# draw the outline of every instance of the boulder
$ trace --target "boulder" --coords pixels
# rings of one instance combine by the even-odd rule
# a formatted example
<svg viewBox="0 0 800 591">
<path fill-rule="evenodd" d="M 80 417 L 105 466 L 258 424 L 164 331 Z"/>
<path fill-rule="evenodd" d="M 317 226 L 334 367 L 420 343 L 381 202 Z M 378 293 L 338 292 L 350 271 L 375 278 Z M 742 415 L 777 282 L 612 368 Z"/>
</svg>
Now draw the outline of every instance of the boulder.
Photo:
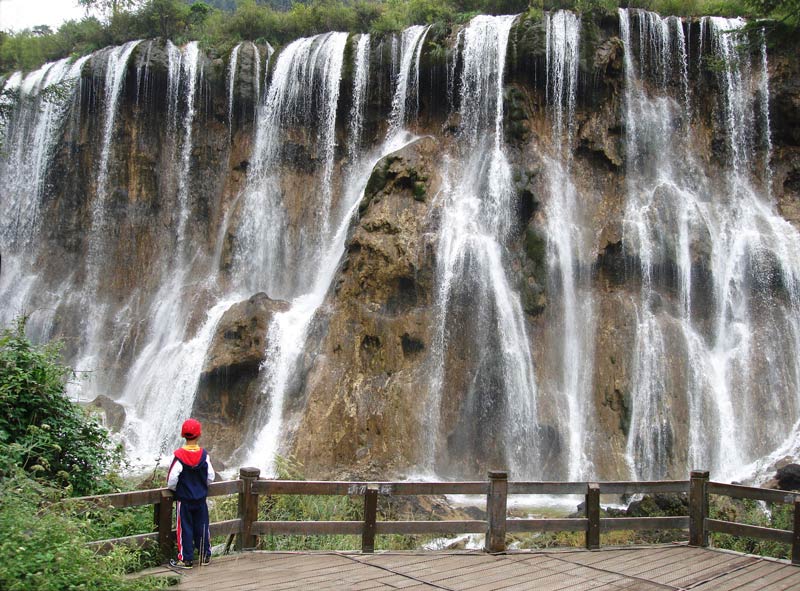
<svg viewBox="0 0 800 591">
<path fill-rule="evenodd" d="M 265 293 L 259 293 L 246 300 L 235 304 L 228 309 L 218 323 L 214 337 L 208 350 L 200 377 L 192 414 L 204 423 L 204 436 L 221 459 L 242 443 L 243 427 L 254 406 L 259 372 L 268 347 L 268 329 L 274 314 L 288 309 L 288 302 L 272 300 Z"/>
<path fill-rule="evenodd" d="M 800 490 L 800 464 L 792 463 L 778 469 L 775 478 L 777 481 L 778 489 L 783 490 Z"/>
<path fill-rule="evenodd" d="M 102 422 L 105 427 L 111 431 L 115 432 L 119 432 L 125 423 L 126 413 L 124 407 L 110 398 L 104 395 L 100 395 L 89 403 L 90 406 L 99 409 L 102 417 Z"/>
</svg>

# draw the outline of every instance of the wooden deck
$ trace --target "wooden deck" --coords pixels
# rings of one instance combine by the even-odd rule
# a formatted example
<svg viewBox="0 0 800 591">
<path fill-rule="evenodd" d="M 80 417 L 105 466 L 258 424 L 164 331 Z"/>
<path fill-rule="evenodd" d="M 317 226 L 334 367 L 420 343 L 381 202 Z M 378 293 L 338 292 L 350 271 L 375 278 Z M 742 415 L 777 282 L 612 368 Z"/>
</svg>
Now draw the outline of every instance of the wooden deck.
<svg viewBox="0 0 800 591">
<path fill-rule="evenodd" d="M 775 591 L 800 590 L 800 567 L 785 562 L 716 550 L 676 545 L 591 551 L 579 550 L 520 552 L 492 555 L 481 552 L 351 554 L 347 553 L 285 553 L 251 552 L 214 559 L 210 565 L 181 572 L 182 582 L 173 589 L 189 591 L 301 590 L 305 591 L 364 590 L 455 590 L 485 591 L 493 590 L 570 591 L 598 590 L 607 591 L 637 590 L 642 591 L 672 590 L 725 591 Z"/>
</svg>

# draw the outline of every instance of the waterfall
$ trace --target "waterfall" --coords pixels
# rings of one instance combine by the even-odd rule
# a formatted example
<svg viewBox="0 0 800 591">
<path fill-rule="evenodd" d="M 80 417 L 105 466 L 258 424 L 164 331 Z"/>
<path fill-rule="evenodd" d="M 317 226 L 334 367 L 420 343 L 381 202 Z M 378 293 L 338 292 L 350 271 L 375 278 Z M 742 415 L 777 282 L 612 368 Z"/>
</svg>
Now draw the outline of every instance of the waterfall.
<svg viewBox="0 0 800 591">
<path fill-rule="evenodd" d="M 181 60 L 182 72 L 185 88 L 182 94 L 185 98 L 184 115 L 182 126 L 184 133 L 181 150 L 181 157 L 178 187 L 178 203 L 177 246 L 180 254 L 183 250 L 186 226 L 189 215 L 190 174 L 192 145 L 192 129 L 195 116 L 196 100 L 200 62 L 199 44 L 195 41 L 186 45 L 183 51 L 183 59 Z"/>
<path fill-rule="evenodd" d="M 478 424 L 495 420 L 507 437 L 497 441 L 515 477 L 529 477 L 539 470 L 536 431 L 536 384 L 523 313 L 518 296 L 512 289 L 504 265 L 504 243 L 510 229 L 513 191 L 510 166 L 505 153 L 503 134 L 503 82 L 508 38 L 515 16 L 477 16 L 471 20 L 463 35 L 463 66 L 460 89 L 461 123 L 457 154 L 445 160 L 441 232 L 437 253 L 437 321 L 433 355 L 434 361 L 427 413 L 427 469 L 435 470 L 440 452 L 437 443 L 443 435 L 442 412 L 446 385 L 457 378 L 447 366 L 448 348 L 455 346 L 449 335 L 457 330 L 475 352 L 461 351 L 470 358 L 458 383 L 467 390 L 455 445 L 464 445 L 464 453 L 470 453 Z"/>
<path fill-rule="evenodd" d="M 234 105 L 235 87 L 237 75 L 243 66 L 240 63 L 239 56 L 242 49 L 246 45 L 251 48 L 252 54 L 252 60 L 250 72 L 245 73 L 250 75 L 253 86 L 253 96 L 256 114 L 261 96 L 261 55 L 258 47 L 255 43 L 249 42 L 242 42 L 235 46 L 231 53 L 229 61 L 227 84 L 228 92 L 228 112 L 229 140 L 232 135 L 234 119 Z M 266 79 L 268 68 L 268 62 L 274 50 L 269 44 L 266 44 L 266 52 L 267 66 L 264 70 L 264 75 Z"/>
<path fill-rule="evenodd" d="M 88 58 L 84 57 L 71 64 L 70 58 L 47 64 L 24 77 L 12 77 L 4 88 L 9 89 L 17 87 L 20 94 L 19 102 L 20 108 L 13 113 L 8 136 L 4 149 L 7 153 L 0 162 L 4 179 L 3 196 L 0 200 L 0 234 L 3 240 L 3 254 L 7 253 L 10 247 L 14 249 L 30 245 L 37 232 L 39 221 L 39 207 L 44 196 L 46 176 L 70 102 L 69 98 L 46 95 L 54 89 L 59 89 L 63 97 L 71 97 L 80 75 L 80 70 Z"/>
<path fill-rule="evenodd" d="M 97 196 L 93 213 L 94 227 L 102 230 L 103 210 L 107 196 L 108 168 L 113 135 L 119 103 L 119 99 L 127 71 L 128 63 L 131 54 L 141 41 L 135 40 L 110 50 L 107 58 L 104 88 L 105 89 L 104 104 L 105 110 L 103 131 L 96 189 Z"/>
<path fill-rule="evenodd" d="M 572 146 L 575 126 L 574 115 L 577 93 L 580 34 L 580 18 L 567 10 L 546 15 L 547 98 L 550 105 L 553 154 L 545 159 L 548 180 L 549 200 L 546 208 L 550 291 L 559 296 L 553 298 L 554 306 L 560 310 L 560 318 L 553 318 L 553 328 L 561 333 L 554 335 L 559 359 L 560 375 L 555 376 L 555 392 L 562 434 L 567 443 L 567 475 L 570 480 L 580 480 L 592 474 L 594 470 L 586 453 L 593 447 L 586 437 L 586 417 L 588 413 L 593 363 L 592 343 L 594 330 L 592 289 L 588 281 L 591 261 L 587 246 L 590 240 L 585 236 L 587 225 L 580 217 L 581 208 L 576 188 L 571 177 Z"/>
<path fill-rule="evenodd" d="M 231 53 L 229 60 L 228 79 L 228 112 L 229 134 L 229 142 L 232 135 L 234 112 L 234 87 L 238 63 L 238 56 L 243 43 L 239 43 L 234 48 Z"/>
<path fill-rule="evenodd" d="M 284 434 L 284 402 L 295 377 L 299 359 L 303 355 L 311 322 L 329 290 L 345 248 L 348 231 L 374 167 L 385 156 L 402 147 L 400 129 L 394 136 L 386 140 L 383 145 L 367 154 L 355 154 L 354 160 L 357 164 L 350 168 L 342 185 L 342 212 L 329 239 L 316 253 L 318 264 L 307 291 L 293 299 L 289 310 L 275 315 L 268 329 L 269 344 L 263 369 L 266 374 L 262 393 L 268 396 L 270 402 L 253 422 L 257 429 L 255 440 L 246 452 L 248 464 L 266 467 L 267 473 L 275 473 L 274 461 Z M 368 43 L 362 35 L 355 56 L 354 70 L 357 74 L 354 85 L 363 89 L 359 92 L 354 91 L 353 112 L 363 112 L 367 96 L 365 91 L 366 83 L 359 80 L 358 72 L 365 72 L 369 62 Z M 363 118 L 354 118 L 348 127 L 352 138 L 358 138 L 362 135 Z M 273 78 L 273 86 L 281 67 L 281 54 Z M 412 73 L 407 70 L 400 74 L 406 81 Z M 334 104 L 332 110 L 334 117 L 336 110 Z"/>
<path fill-rule="evenodd" d="M 418 108 L 418 81 L 419 63 L 424 40 L 430 27 L 428 26 L 415 25 L 404 30 L 402 34 L 402 42 L 400 48 L 400 66 L 392 102 L 392 107 L 386 139 L 393 138 L 399 134 L 406 122 L 410 103 L 414 109 Z"/>
<path fill-rule="evenodd" d="M 770 148 L 768 117 L 763 116 L 768 92 L 749 58 L 735 50 L 736 32 L 744 23 L 738 19 L 704 18 L 700 29 L 706 39 L 696 58 L 721 64 L 716 73 L 722 129 L 721 172 L 716 172 L 692 147 L 704 144 L 688 125 L 692 115 L 683 82 L 676 97 L 674 78 L 685 77 L 687 53 L 681 22 L 640 11 L 620 10 L 620 28 L 625 50 L 625 135 L 628 194 L 624 223 L 625 251 L 639 259 L 641 278 L 631 389 L 632 412 L 627 451 L 633 477 L 657 479 L 685 466 L 711 469 L 716 479 L 746 477 L 752 463 L 782 444 L 800 415 L 799 393 L 797 297 L 800 248 L 799 232 L 778 215 L 770 199 L 769 180 L 768 154 L 757 154 Z M 665 294 L 662 285 L 673 273 L 678 287 L 677 299 Z M 634 58 L 631 19 L 638 19 L 639 62 Z M 685 432 L 676 413 L 686 406 L 689 424 Z M 759 71 L 765 67 L 766 54 L 761 53 Z M 678 445 L 683 439 L 689 442 L 684 453 Z"/>
<path fill-rule="evenodd" d="M 234 256 L 233 277 L 235 285 L 243 292 L 267 291 L 272 298 L 288 299 L 308 288 L 307 278 L 312 275 L 318 263 L 317 253 L 328 238 L 331 221 L 336 116 L 342 67 L 347 33 L 329 33 L 295 41 L 286 47 L 278 57 L 271 80 L 258 116 L 256 137 L 248 175 L 247 186 L 242 197 L 242 211 Z M 288 129 L 318 129 L 316 138 L 308 138 L 322 163 L 315 184 L 322 197 L 316 205 L 316 221 L 314 229 L 307 229 L 311 236 L 297 235 L 297 224 L 291 224 L 281 198 L 281 179 L 277 171 L 282 155 L 283 138 Z"/>
<path fill-rule="evenodd" d="M 35 247 L 41 228 L 41 209 L 46 196 L 48 171 L 62 133 L 74 92 L 78 85 L 82 68 L 88 59 L 88 55 L 71 63 L 70 59 L 48 64 L 24 77 L 19 73 L 12 75 L 4 86 L 4 90 L 17 90 L 19 99 L 8 123 L 0 156 L 0 237 L 3 271 L 0 281 L 0 322 L 7 327 L 21 313 L 31 313 L 41 304 L 37 300 L 43 290 L 32 258 L 26 255 Z M 28 322 L 28 332 L 41 338 L 47 336 L 46 319 L 38 314 Z M 59 91 L 51 95 L 54 88 Z"/>
<path fill-rule="evenodd" d="M 355 55 L 355 72 L 353 80 L 352 99 L 352 105 L 350 113 L 349 131 L 348 152 L 349 157 L 352 161 L 360 151 L 362 139 L 362 131 L 369 78 L 370 35 L 364 34 L 359 37 Z"/>
</svg>

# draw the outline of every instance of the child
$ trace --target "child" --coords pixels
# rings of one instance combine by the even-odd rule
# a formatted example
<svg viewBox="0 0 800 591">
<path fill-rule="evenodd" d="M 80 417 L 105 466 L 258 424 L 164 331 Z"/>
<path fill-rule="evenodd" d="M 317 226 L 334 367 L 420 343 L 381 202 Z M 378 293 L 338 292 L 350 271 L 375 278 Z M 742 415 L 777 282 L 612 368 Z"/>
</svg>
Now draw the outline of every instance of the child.
<svg viewBox="0 0 800 591">
<path fill-rule="evenodd" d="M 201 564 L 205 565 L 209 563 L 211 553 L 208 510 L 206 500 L 209 483 L 213 482 L 215 474 L 207 452 L 196 443 L 201 434 L 202 427 L 200 422 L 190 418 L 183 423 L 180 435 L 186 439 L 186 444 L 175 452 L 168 474 L 167 487 L 175 492 L 177 519 L 177 541 L 178 551 L 177 560 L 171 559 L 170 566 L 186 569 L 193 567 L 196 548 Z"/>
</svg>

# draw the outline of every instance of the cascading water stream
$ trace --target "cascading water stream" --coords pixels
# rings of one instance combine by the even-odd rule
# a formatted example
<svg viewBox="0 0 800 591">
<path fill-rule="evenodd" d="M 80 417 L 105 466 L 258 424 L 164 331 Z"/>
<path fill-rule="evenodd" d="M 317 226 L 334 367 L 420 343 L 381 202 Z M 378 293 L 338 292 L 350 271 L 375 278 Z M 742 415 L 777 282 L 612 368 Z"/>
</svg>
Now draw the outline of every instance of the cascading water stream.
<svg viewBox="0 0 800 591">
<path fill-rule="evenodd" d="M 229 142 L 232 135 L 234 112 L 234 98 L 235 82 L 238 64 L 238 56 L 243 44 L 243 42 L 236 45 L 232 51 L 229 59 L 228 80 L 228 106 Z"/>
<path fill-rule="evenodd" d="M 202 74 L 200 70 L 200 55 L 198 42 L 194 41 L 186 45 L 183 51 L 183 57 L 181 61 L 183 82 L 185 86 L 183 94 L 185 98 L 184 115 L 182 126 L 184 132 L 181 150 L 181 156 L 178 186 L 178 201 L 177 248 L 179 257 L 184 254 L 184 243 L 187 221 L 189 217 L 190 176 L 191 164 L 193 122 L 196 114 L 196 101 L 199 78 Z"/>
<path fill-rule="evenodd" d="M 472 19 L 463 36 L 463 67 L 461 80 L 459 154 L 444 161 L 445 183 L 442 191 L 443 207 L 438 255 L 437 321 L 426 428 L 428 433 L 426 470 L 436 471 L 437 444 L 443 428 L 441 414 L 445 386 L 448 382 L 448 333 L 457 324 L 469 327 L 468 339 L 473 339 L 480 356 L 467 366 L 471 377 L 466 380 L 469 390 L 465 395 L 470 419 L 464 422 L 478 422 L 489 414 L 501 414 L 506 436 L 501 445 L 510 468 L 516 477 L 532 476 L 539 467 L 536 431 L 536 383 L 522 309 L 517 295 L 510 285 L 504 266 L 504 243 L 510 230 L 513 193 L 510 167 L 504 151 L 503 126 L 503 84 L 508 38 L 515 16 L 479 16 Z M 469 318 L 459 314 L 457 300 L 471 298 Z"/>
<path fill-rule="evenodd" d="M 18 107 L 13 113 L 0 157 L 0 178 L 4 179 L 0 187 L 0 251 L 3 257 L 3 275 L 0 281 L 0 322 L 4 326 L 10 325 L 14 318 L 24 312 L 31 313 L 41 302 L 34 301 L 40 284 L 35 268 L 25 261 L 24 251 L 31 249 L 37 240 L 41 226 L 41 208 L 46 195 L 47 173 L 63 129 L 72 98 L 80 78 L 81 69 L 90 57 L 86 56 L 71 63 L 70 59 L 48 64 L 24 77 L 18 73 L 11 76 L 4 86 L 5 91 L 15 89 L 19 92 Z M 41 314 L 37 314 L 27 325 L 29 333 L 43 338 L 48 333 Z M 51 89 L 58 89 L 58 95 L 50 95 Z"/>
<path fill-rule="evenodd" d="M 108 240 L 106 215 L 107 215 L 109 164 L 121 93 L 128 69 L 129 58 L 141 41 L 135 40 L 111 50 L 107 53 L 104 86 L 104 110 L 103 129 L 94 195 L 91 208 L 91 223 L 88 238 L 88 251 L 85 264 L 86 276 L 81 297 L 81 308 L 87 311 L 83 320 L 84 327 L 82 333 L 84 340 L 81 347 L 82 353 L 75 366 L 78 371 L 93 371 L 97 369 L 106 344 L 102 332 L 107 319 L 107 307 L 101 295 L 101 280 L 104 270 L 104 255 Z"/>
<path fill-rule="evenodd" d="M 574 133 L 574 113 L 577 94 L 580 30 L 580 17 L 567 10 L 546 15 L 547 95 L 550 106 L 553 154 L 545 158 L 550 196 L 546 210 L 551 289 L 559 294 L 555 305 L 560 308 L 560 319 L 554 319 L 554 324 L 561 328 L 559 358 L 560 375 L 556 383 L 558 406 L 563 437 L 567 440 L 567 477 L 571 480 L 581 480 L 592 474 L 593 468 L 586 454 L 593 447 L 586 439 L 586 421 L 593 365 L 592 339 L 594 330 L 592 290 L 585 280 L 588 273 L 581 277 L 581 269 L 588 269 L 586 249 L 585 225 L 579 217 L 580 211 L 577 190 L 571 177 L 572 146 Z"/>
<path fill-rule="evenodd" d="M 105 110 L 103 132 L 96 185 L 96 196 L 93 211 L 93 228 L 101 232 L 103 228 L 105 201 L 107 197 L 107 192 L 109 160 L 111 153 L 111 148 L 116 119 L 119 107 L 119 99 L 126 75 L 129 58 L 140 42 L 138 39 L 112 49 L 109 53 L 106 65 L 104 105 Z"/>
<path fill-rule="evenodd" d="M 414 108 L 418 108 L 418 77 L 420 57 L 425 38 L 430 26 L 414 25 L 404 30 L 402 34 L 402 41 L 400 45 L 399 72 L 393 97 L 392 108 L 386 138 L 390 141 L 402 132 L 408 116 L 408 108 L 410 101 L 413 101 Z"/>
<path fill-rule="evenodd" d="M 343 183 L 342 214 L 328 244 L 319 253 L 319 263 L 308 291 L 293 300 L 290 309 L 275 316 L 269 328 L 269 347 L 266 357 L 267 374 L 263 391 L 269 394 L 270 403 L 265 418 L 256 419 L 254 425 L 261 426 L 254 444 L 249 450 L 248 463 L 263 466 L 271 473 L 274 469 L 274 462 L 283 434 L 283 420 L 284 402 L 300 357 L 303 353 L 311 322 L 322 303 L 333 279 L 346 244 L 347 233 L 374 167 L 383 157 L 403 147 L 411 138 L 399 128 L 378 148 L 366 156 L 357 153 L 353 157 L 356 164 L 349 170 Z M 356 52 L 353 112 L 362 112 L 367 97 L 366 80 L 362 80 L 358 73 L 368 71 L 369 59 L 368 42 L 362 37 Z M 398 94 L 409 92 L 411 77 L 418 78 L 418 62 L 404 59 L 398 78 L 393 103 L 393 109 L 405 109 L 406 97 L 398 98 Z M 363 118 L 355 119 L 358 127 L 350 120 L 350 146 L 362 135 Z M 402 120 L 402 116 L 393 110 L 391 120 Z M 410 43 L 406 50 L 414 52 L 416 44 Z"/>
<path fill-rule="evenodd" d="M 359 37 L 355 57 L 355 72 L 353 81 L 352 100 L 352 105 L 350 113 L 348 151 L 349 157 L 352 163 L 361 152 L 362 134 L 367 89 L 369 78 L 370 34 L 364 34 Z"/>
<path fill-rule="evenodd" d="M 329 33 L 324 35 L 300 39 L 287 46 L 278 57 L 269 87 L 258 116 L 256 137 L 245 190 L 241 198 L 242 204 L 232 274 L 235 288 L 244 293 L 267 291 L 272 298 L 290 299 L 308 288 L 308 277 L 312 277 L 319 260 L 317 254 L 324 244 L 331 224 L 332 196 L 332 179 L 334 163 L 335 125 L 342 66 L 347 33 Z M 281 178 L 278 172 L 282 156 L 282 137 L 305 121 L 308 129 L 318 128 L 315 146 L 323 164 L 317 182 L 322 199 L 317 210 L 317 220 L 311 237 L 296 235 L 298 229 L 290 224 L 281 196 Z"/>
<path fill-rule="evenodd" d="M 788 222 L 776 214 L 769 198 L 769 171 L 757 174 L 759 162 L 768 162 L 768 154 L 757 158 L 758 146 L 770 148 L 768 120 L 763 114 L 769 91 L 758 85 L 767 61 L 763 53 L 757 74 L 749 60 L 734 50 L 735 32 L 744 22 L 734 19 L 703 18 L 701 44 L 697 59 L 710 59 L 722 64 L 717 73 L 725 144 L 721 174 L 706 166 L 693 147 L 703 144 L 688 125 L 692 117 L 685 81 L 687 69 L 686 37 L 678 18 L 663 19 L 651 13 L 620 10 L 621 35 L 625 48 L 625 134 L 628 198 L 623 226 L 626 252 L 639 258 L 642 281 L 633 362 L 628 462 L 634 478 L 658 478 L 683 467 L 711 469 L 715 478 L 746 477 L 752 462 L 786 442 L 780 434 L 791 431 L 798 415 L 797 320 L 797 292 L 800 237 Z M 660 287 L 673 267 L 679 295 L 673 303 Z M 639 58 L 634 60 L 631 17 L 638 18 Z M 684 406 L 688 408 L 689 432 L 684 434 L 675 412 Z M 773 428 L 754 433 L 755 416 Z M 778 275 L 786 299 L 769 286 Z M 755 136 L 759 129 L 767 136 L 763 141 Z M 678 447 L 683 440 L 689 441 L 684 452 Z M 677 85 L 685 96 L 673 96 Z M 711 290 L 695 284 L 704 280 Z"/>
</svg>

